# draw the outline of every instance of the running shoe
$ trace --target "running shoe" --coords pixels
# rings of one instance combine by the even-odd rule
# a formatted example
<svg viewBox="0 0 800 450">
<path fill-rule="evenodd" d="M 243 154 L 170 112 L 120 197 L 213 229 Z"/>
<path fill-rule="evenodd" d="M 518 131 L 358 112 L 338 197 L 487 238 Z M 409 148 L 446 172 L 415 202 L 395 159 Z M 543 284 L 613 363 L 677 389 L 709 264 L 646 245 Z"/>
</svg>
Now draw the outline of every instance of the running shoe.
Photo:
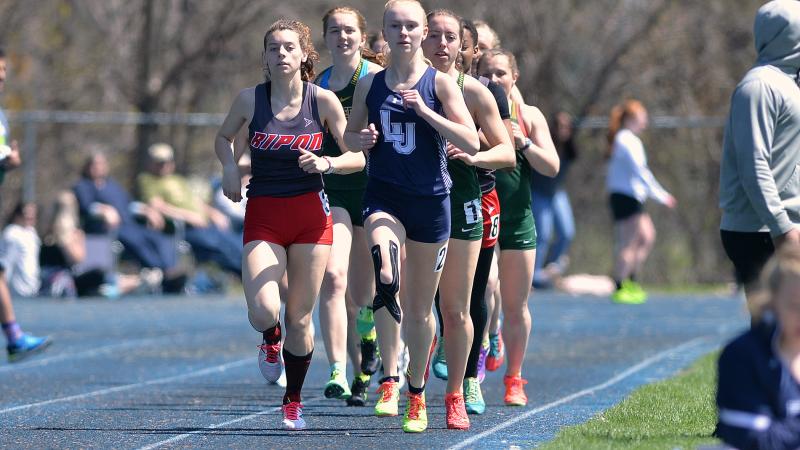
<svg viewBox="0 0 800 450">
<path fill-rule="evenodd" d="M 498 329 L 498 334 L 489 334 L 489 342 L 490 346 L 489 353 L 486 359 L 486 370 L 495 371 L 499 369 L 504 362 L 504 355 L 505 351 L 501 333 Z"/>
<path fill-rule="evenodd" d="M 407 403 L 405 413 L 403 420 L 403 431 L 410 433 L 419 433 L 425 431 L 428 425 L 425 397 L 424 392 L 419 394 L 413 394 L 407 391 Z"/>
<path fill-rule="evenodd" d="M 303 405 L 299 402 L 291 402 L 282 406 L 283 416 L 283 425 L 285 429 L 292 430 L 301 430 L 306 428 L 306 423 L 303 417 L 302 411 Z"/>
<path fill-rule="evenodd" d="M 379 395 L 375 407 L 375 413 L 377 417 L 398 416 L 399 390 L 398 383 L 390 379 L 381 384 L 377 391 Z"/>
<path fill-rule="evenodd" d="M 525 406 L 527 403 L 527 396 L 524 390 L 524 386 L 528 382 L 519 376 L 505 376 L 504 379 L 505 388 L 506 388 L 504 400 L 507 406 Z"/>
<path fill-rule="evenodd" d="M 348 406 L 365 406 L 368 398 L 368 390 L 370 382 L 370 376 L 365 374 L 355 375 L 351 388 L 351 396 L 346 401 Z"/>
<path fill-rule="evenodd" d="M 280 342 L 275 344 L 268 344 L 264 341 L 259 347 L 259 367 L 263 377 L 268 382 L 272 384 L 276 384 L 281 376 L 283 370 L 283 366 L 280 354 L 281 350 L 281 346 Z"/>
<path fill-rule="evenodd" d="M 334 398 L 342 400 L 347 399 L 351 396 L 351 391 L 347 383 L 345 373 L 337 368 L 332 368 L 330 378 L 326 384 L 324 390 L 324 394 L 326 398 Z"/>
<path fill-rule="evenodd" d="M 636 283 L 629 280 L 622 281 L 621 287 L 612 293 L 611 298 L 614 303 L 623 304 L 641 304 L 645 302 L 647 298 L 647 295 L 641 287 Z"/>
<path fill-rule="evenodd" d="M 486 405 L 483 398 L 479 380 L 476 378 L 471 377 L 464 379 L 464 393 L 465 407 L 468 414 L 475 414 L 479 415 L 484 413 Z"/>
<path fill-rule="evenodd" d="M 478 371 L 477 378 L 480 384 L 484 381 L 486 374 L 486 360 L 489 353 L 490 345 L 488 340 L 483 341 L 479 351 L 478 362 Z"/>
<path fill-rule="evenodd" d="M 371 331 L 361 337 L 360 350 L 361 348 L 361 370 L 364 374 L 371 375 L 375 374 L 381 366 L 381 361 L 380 354 L 377 343 L 377 335 L 374 327 Z"/>
<path fill-rule="evenodd" d="M 360 307 L 356 320 L 356 329 L 360 336 L 364 337 L 372 331 L 374 331 L 374 313 L 372 307 L 368 306 Z"/>
<path fill-rule="evenodd" d="M 642 302 L 644 302 L 647 300 L 648 296 L 646 292 L 643 288 L 638 282 L 631 280 L 628 281 L 630 290 L 640 297 Z"/>
<path fill-rule="evenodd" d="M 444 336 L 440 336 L 438 341 L 438 345 L 435 352 L 432 363 L 434 375 L 438 378 L 444 380 L 448 379 L 447 363 L 446 359 L 445 344 L 445 340 Z"/>
<path fill-rule="evenodd" d="M 27 357 L 45 350 L 53 341 L 48 337 L 38 337 L 23 333 L 15 342 L 7 346 L 8 360 L 11 363 L 17 362 Z"/>
<path fill-rule="evenodd" d="M 447 429 L 468 430 L 470 426 L 470 422 L 465 407 L 465 402 L 464 395 L 459 392 L 455 393 L 447 393 L 445 397 L 446 417 Z"/>
</svg>

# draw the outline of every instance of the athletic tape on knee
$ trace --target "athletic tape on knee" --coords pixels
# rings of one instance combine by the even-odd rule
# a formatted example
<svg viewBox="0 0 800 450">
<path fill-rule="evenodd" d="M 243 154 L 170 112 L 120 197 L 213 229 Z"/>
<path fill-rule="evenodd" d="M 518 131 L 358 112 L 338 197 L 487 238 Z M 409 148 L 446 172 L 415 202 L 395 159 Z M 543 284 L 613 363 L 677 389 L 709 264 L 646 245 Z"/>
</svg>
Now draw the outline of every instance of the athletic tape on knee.
<svg viewBox="0 0 800 450">
<path fill-rule="evenodd" d="M 382 265 L 382 261 L 379 244 L 370 248 L 375 269 L 376 293 L 373 303 L 373 310 L 378 311 L 381 307 L 385 307 L 398 324 L 401 320 L 401 310 L 396 298 L 399 288 L 399 278 L 398 274 L 399 256 L 399 250 L 397 245 L 394 241 L 390 241 L 389 246 L 390 263 L 392 274 L 392 279 L 390 283 L 383 283 L 380 276 Z"/>
</svg>

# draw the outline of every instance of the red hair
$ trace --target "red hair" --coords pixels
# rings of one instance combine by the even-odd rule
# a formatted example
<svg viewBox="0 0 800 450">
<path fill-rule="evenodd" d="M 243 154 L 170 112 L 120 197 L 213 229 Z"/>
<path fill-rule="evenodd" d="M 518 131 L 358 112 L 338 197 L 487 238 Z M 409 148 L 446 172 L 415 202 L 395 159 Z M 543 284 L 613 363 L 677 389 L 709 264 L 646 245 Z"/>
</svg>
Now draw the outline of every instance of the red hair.
<svg viewBox="0 0 800 450">
<path fill-rule="evenodd" d="M 616 135 L 624 124 L 626 120 L 637 115 L 648 112 L 640 101 L 633 99 L 629 99 L 620 104 L 614 106 L 611 110 L 609 116 L 608 134 L 607 135 L 608 146 L 606 154 L 606 160 L 611 157 L 613 149 L 613 145 Z"/>
</svg>

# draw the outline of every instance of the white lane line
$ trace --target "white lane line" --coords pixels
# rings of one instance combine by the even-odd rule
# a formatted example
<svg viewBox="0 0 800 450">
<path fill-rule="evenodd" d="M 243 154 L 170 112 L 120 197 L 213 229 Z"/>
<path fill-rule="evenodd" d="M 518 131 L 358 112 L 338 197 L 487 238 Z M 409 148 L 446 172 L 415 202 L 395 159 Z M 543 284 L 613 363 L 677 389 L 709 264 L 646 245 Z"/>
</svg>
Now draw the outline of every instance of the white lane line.
<svg viewBox="0 0 800 450">
<path fill-rule="evenodd" d="M 166 445 L 183 440 L 194 435 L 203 434 L 212 431 L 216 429 L 252 419 L 264 415 L 281 410 L 281 406 L 267 409 L 245 416 L 220 423 L 210 425 L 206 427 L 183 434 L 139 448 L 138 450 L 151 450 Z M 320 400 L 325 397 L 319 396 L 302 403 L 307 405 Z"/>
<path fill-rule="evenodd" d="M 60 361 L 67 360 L 73 360 L 93 357 L 97 355 L 140 345 L 146 345 L 160 341 L 170 339 L 174 339 L 176 335 L 168 335 L 155 338 L 147 338 L 127 341 L 120 343 L 107 345 L 98 347 L 81 352 L 69 353 L 65 353 L 55 356 L 48 357 L 25 362 L 0 366 L 0 373 L 9 371 L 41 366 Z"/>
<path fill-rule="evenodd" d="M 457 450 L 468 446 L 484 438 L 532 416 L 555 407 L 572 401 L 576 399 L 605 389 L 642 370 L 651 365 L 676 353 L 687 349 L 709 338 L 708 336 L 703 336 L 691 340 L 672 348 L 668 349 L 646 359 L 611 378 L 605 382 L 585 389 L 529 411 L 512 419 L 503 422 L 490 429 L 469 438 L 449 448 L 448 450 Z"/>
<path fill-rule="evenodd" d="M 204 369 L 167 377 L 136 383 L 93 391 L 81 394 L 74 395 L 43 401 L 16 406 L 0 410 L 0 414 L 4 414 L 8 413 L 56 403 L 66 402 L 118 392 L 134 389 L 141 387 L 168 383 L 172 382 L 219 372 L 223 372 L 230 369 L 254 362 L 252 358 L 247 358 Z"/>
</svg>

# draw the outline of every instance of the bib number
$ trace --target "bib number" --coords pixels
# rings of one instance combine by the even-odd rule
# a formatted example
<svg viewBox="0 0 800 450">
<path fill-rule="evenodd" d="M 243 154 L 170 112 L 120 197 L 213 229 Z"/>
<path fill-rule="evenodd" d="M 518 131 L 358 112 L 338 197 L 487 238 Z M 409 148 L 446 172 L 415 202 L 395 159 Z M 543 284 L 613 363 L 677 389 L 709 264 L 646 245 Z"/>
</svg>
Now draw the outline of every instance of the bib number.
<svg viewBox="0 0 800 450">
<path fill-rule="evenodd" d="M 474 224 L 482 221 L 481 204 L 481 199 L 475 199 L 464 203 L 463 207 L 465 214 L 465 219 L 467 224 Z"/>
<path fill-rule="evenodd" d="M 498 215 L 494 215 L 492 216 L 491 217 L 491 225 L 489 235 L 490 238 L 493 239 L 497 238 L 499 234 L 499 220 L 500 216 Z"/>
<path fill-rule="evenodd" d="M 329 204 L 328 199 L 324 191 L 319 191 L 319 196 L 321 201 L 322 209 L 326 216 L 330 216 L 331 212 Z"/>
<path fill-rule="evenodd" d="M 434 268 L 434 272 L 441 272 L 444 266 L 446 258 L 447 250 L 447 244 L 441 247 L 437 254 L 436 263 Z"/>
<path fill-rule="evenodd" d="M 384 141 L 391 142 L 395 151 L 400 154 L 407 155 L 412 153 L 415 149 L 415 123 L 411 122 L 402 123 L 400 122 L 390 122 L 390 110 L 380 110 L 381 120 L 381 124 Z"/>
</svg>

